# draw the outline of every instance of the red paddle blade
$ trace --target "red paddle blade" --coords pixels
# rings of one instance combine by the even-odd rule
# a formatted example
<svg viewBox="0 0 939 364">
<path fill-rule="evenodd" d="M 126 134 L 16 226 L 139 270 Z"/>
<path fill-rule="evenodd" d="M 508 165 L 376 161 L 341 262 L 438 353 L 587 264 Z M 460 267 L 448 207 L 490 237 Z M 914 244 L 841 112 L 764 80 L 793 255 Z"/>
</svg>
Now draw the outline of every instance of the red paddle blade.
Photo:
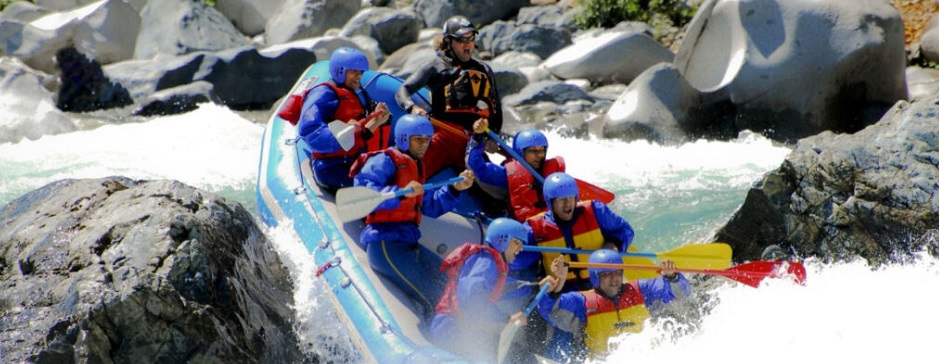
<svg viewBox="0 0 939 364">
<path fill-rule="evenodd" d="M 761 281 L 767 277 L 774 278 L 793 277 L 796 282 L 800 284 L 804 284 L 806 277 L 806 272 L 804 267 L 801 263 L 784 261 L 754 261 L 729 268 L 722 271 L 712 271 L 712 272 L 753 287 L 758 287 Z M 782 268 L 785 264 L 785 269 Z"/>
<path fill-rule="evenodd" d="M 581 200 L 598 200 L 607 204 L 613 201 L 615 197 L 615 194 L 602 188 L 585 181 L 575 178 L 579 191 L 579 196 Z"/>
</svg>

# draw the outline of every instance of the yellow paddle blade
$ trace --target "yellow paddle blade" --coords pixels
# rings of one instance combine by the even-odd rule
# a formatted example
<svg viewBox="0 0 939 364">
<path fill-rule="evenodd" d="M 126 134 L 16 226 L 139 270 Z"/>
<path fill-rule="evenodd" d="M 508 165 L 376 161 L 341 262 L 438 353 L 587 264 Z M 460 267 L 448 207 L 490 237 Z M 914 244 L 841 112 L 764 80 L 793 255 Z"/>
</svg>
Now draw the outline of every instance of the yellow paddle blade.
<svg viewBox="0 0 939 364">
<path fill-rule="evenodd" d="M 659 260 L 670 260 L 676 263 L 676 267 L 690 269 L 725 269 L 731 266 L 732 251 L 731 247 L 725 243 L 710 243 L 706 244 L 692 244 L 683 246 L 664 253 L 660 253 L 655 256 Z"/>
</svg>

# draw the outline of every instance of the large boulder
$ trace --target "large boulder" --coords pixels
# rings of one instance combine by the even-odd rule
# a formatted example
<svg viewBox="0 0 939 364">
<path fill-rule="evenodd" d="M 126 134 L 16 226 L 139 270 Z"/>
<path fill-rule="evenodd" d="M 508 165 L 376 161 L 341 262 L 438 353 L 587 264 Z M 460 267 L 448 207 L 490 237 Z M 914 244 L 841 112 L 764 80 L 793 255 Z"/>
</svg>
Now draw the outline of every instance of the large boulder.
<svg viewBox="0 0 939 364">
<path fill-rule="evenodd" d="M 61 73 L 60 77 L 61 85 L 58 94 L 56 106 L 63 111 L 76 112 L 85 112 L 126 106 L 134 102 L 127 89 L 122 86 L 111 81 L 105 76 L 101 66 L 97 61 L 90 59 L 72 47 L 68 47 L 58 50 L 55 58 Z"/>
<path fill-rule="evenodd" d="M 279 12 L 268 21 L 265 27 L 266 44 L 273 45 L 311 37 L 323 36 L 330 28 L 340 28 L 354 16 L 361 9 L 361 1 L 339 0 L 285 0 Z"/>
<path fill-rule="evenodd" d="M 779 168 L 769 173 L 750 190 L 744 203 L 727 224 L 717 232 L 714 240 L 730 243 L 733 248 L 735 261 L 759 259 L 764 250 L 771 248 L 790 252 L 802 257 L 818 256 L 824 261 L 845 260 L 860 256 L 875 265 L 909 258 L 909 253 L 921 250 L 926 245 L 935 251 L 939 246 L 939 129 L 939 93 L 913 103 L 899 102 L 877 123 L 853 134 L 838 134 L 827 132 L 801 140 Z"/>
<path fill-rule="evenodd" d="M 361 11 L 346 23 L 339 35 L 347 37 L 358 35 L 368 36 L 375 39 L 384 54 L 390 54 L 406 45 L 416 42 L 423 24 L 421 19 L 411 10 L 402 11 L 381 7 L 372 7 Z"/>
<path fill-rule="evenodd" d="M 141 21 L 137 11 L 127 3 L 120 1 L 98 1 L 70 11 L 49 13 L 28 22 L 6 21 L 0 22 L 0 36 L 4 37 L 4 42 L 0 43 L 0 53 L 17 57 L 33 68 L 50 74 L 56 71 L 55 55 L 61 48 L 72 47 L 103 65 L 133 58 Z"/>
<path fill-rule="evenodd" d="M 532 24 L 521 24 L 511 21 L 497 21 L 481 29 L 478 38 L 479 49 L 489 51 L 493 57 L 510 51 L 531 52 L 544 59 L 561 49 L 572 44 L 570 32 L 564 28 L 548 26 L 540 26 Z"/>
<path fill-rule="evenodd" d="M 724 1 L 708 0 L 701 6 L 691 22 L 675 59 L 676 66 L 696 89 L 715 95 L 708 100 L 715 103 L 731 102 L 734 106 L 726 109 L 726 114 L 717 116 L 716 121 L 736 130 L 748 129 L 763 132 L 779 140 L 791 141 L 827 130 L 839 132 L 854 132 L 876 121 L 894 102 L 908 98 L 904 70 L 906 65 L 903 23 L 897 10 L 888 2 L 881 0 L 838 1 L 792 0 L 746 0 Z"/>
<path fill-rule="evenodd" d="M 46 135 L 52 135 L 71 132 L 78 129 L 78 125 L 71 118 L 55 107 L 54 93 L 45 88 L 44 83 L 53 84 L 55 77 L 33 70 L 22 63 L 19 59 L 8 57 L 0 57 L 0 107 L 3 111 L 4 117 L 0 119 L 0 144 L 21 142 L 24 138 L 34 140 Z"/>
<path fill-rule="evenodd" d="M 286 0 L 217 0 L 215 8 L 228 19 L 229 19 L 234 26 L 244 34 L 248 36 L 255 36 L 264 32 L 267 23 L 278 11 Z"/>
<path fill-rule="evenodd" d="M 249 39 L 239 32 L 229 20 L 217 10 L 201 1 L 181 0 L 162 0 L 158 1 L 149 1 L 140 12 L 142 23 L 133 57 L 139 59 L 151 59 L 159 55 L 179 55 L 202 51 L 219 51 L 249 45 Z"/>
<path fill-rule="evenodd" d="M 4 362 L 64 363 L 161 362 L 246 363 L 251 362 L 282 363 L 303 361 L 292 327 L 293 312 L 290 275 L 250 213 L 239 204 L 173 181 L 136 181 L 118 176 L 98 179 L 57 181 L 20 197 L 0 209 L 0 321 L 5 334 L 0 337 L 0 348 Z"/>
<path fill-rule="evenodd" d="M 672 52 L 643 32 L 610 31 L 608 32 L 596 32 L 574 38 L 572 44 L 552 54 L 544 61 L 543 66 L 553 75 L 562 79 L 587 79 L 596 84 L 629 83 L 646 69 L 660 62 L 671 62 L 674 56 Z"/>
<path fill-rule="evenodd" d="M 637 77 L 634 82 L 630 83 L 624 92 L 618 96 L 602 118 L 601 135 L 610 138 L 617 138 L 627 141 L 642 139 L 665 144 L 677 144 L 689 140 L 688 134 L 693 133 L 697 130 L 696 125 L 691 125 L 694 119 L 688 115 L 694 115 L 700 102 L 699 92 L 686 81 L 672 64 L 663 62 L 648 69 Z"/>
<path fill-rule="evenodd" d="M 413 5 L 414 9 L 423 17 L 425 25 L 429 27 L 442 27 L 448 18 L 457 15 L 465 16 L 479 28 L 498 20 L 503 20 L 515 14 L 523 7 L 530 5 L 530 0 L 417 0 Z"/>
</svg>

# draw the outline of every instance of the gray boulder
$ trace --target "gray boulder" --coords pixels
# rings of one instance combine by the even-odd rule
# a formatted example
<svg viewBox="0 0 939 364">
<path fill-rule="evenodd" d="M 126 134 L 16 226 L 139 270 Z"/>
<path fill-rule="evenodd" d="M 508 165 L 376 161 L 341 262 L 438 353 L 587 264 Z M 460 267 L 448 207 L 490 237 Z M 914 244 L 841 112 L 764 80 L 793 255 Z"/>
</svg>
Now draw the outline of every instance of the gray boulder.
<svg viewBox="0 0 939 364">
<path fill-rule="evenodd" d="M 0 287 L 0 325 L 6 334 L 0 337 L 0 348 L 4 362 L 64 363 L 161 362 L 245 363 L 252 362 L 282 363 L 303 361 L 292 327 L 292 286 L 288 272 L 249 212 L 240 205 L 174 181 L 136 181 L 118 176 L 98 179 L 57 181 L 20 197 L 0 209 Z"/>
<path fill-rule="evenodd" d="M 101 66 L 97 61 L 88 58 L 72 47 L 67 47 L 59 50 L 55 56 L 60 73 L 61 85 L 58 94 L 56 105 L 60 110 L 71 112 L 85 112 L 126 106 L 134 103 L 127 89 L 122 86 L 111 81 L 105 76 Z"/>
<path fill-rule="evenodd" d="M 548 102 L 556 104 L 562 104 L 573 101 L 586 101 L 591 102 L 595 100 L 581 88 L 570 84 L 554 81 L 543 81 L 529 84 L 516 94 L 510 95 L 503 98 L 503 104 L 507 106 L 518 106 L 535 104 L 541 102 Z"/>
<path fill-rule="evenodd" d="M 634 32 L 612 31 L 608 32 L 595 32 L 588 35 L 574 38 L 572 44 L 554 53 L 544 61 L 543 66 L 556 77 L 563 79 L 587 79 L 596 84 L 629 83 L 644 70 L 660 62 L 671 62 L 674 56 L 672 52 L 644 33 Z"/>
<path fill-rule="evenodd" d="M 21 142 L 24 138 L 34 140 L 46 135 L 52 135 L 71 132 L 78 129 L 77 124 L 67 115 L 55 107 L 54 94 L 43 86 L 47 83 L 54 83 L 55 77 L 30 69 L 18 59 L 9 57 L 0 57 L 0 103 L 3 107 L 5 117 L 0 120 L 0 144 Z"/>
<path fill-rule="evenodd" d="M 925 29 L 924 29 L 920 39 L 919 49 L 922 57 L 928 61 L 935 62 L 939 62 L 939 17 L 933 17 L 931 21 L 927 24 Z"/>
<path fill-rule="evenodd" d="M 143 116 L 166 115 L 179 114 L 194 110 L 198 108 L 198 104 L 211 102 L 212 103 L 221 104 L 221 101 L 214 91 L 213 85 L 205 81 L 197 81 L 190 84 L 162 90 L 148 96 L 138 102 L 139 105 L 132 115 Z"/>
<path fill-rule="evenodd" d="M 269 20 L 265 26 L 266 44 L 271 45 L 283 43 L 296 40 L 324 35 L 331 28 L 340 28 L 354 16 L 361 8 L 361 1 L 339 0 L 285 0 L 278 13 Z"/>
<path fill-rule="evenodd" d="M 800 257 L 818 256 L 824 261 L 836 261 L 862 257 L 873 265 L 909 259 L 911 253 L 928 246 L 934 250 L 939 247 L 939 148 L 939 93 L 913 103 L 899 102 L 877 123 L 853 134 L 838 134 L 827 132 L 801 140 L 779 168 L 765 175 L 748 193 L 745 201 L 727 224 L 717 232 L 714 241 L 728 242 L 733 248 L 735 261 L 758 259 L 766 248 L 776 244 Z"/>
<path fill-rule="evenodd" d="M 906 67 L 906 80 L 909 91 L 909 97 L 910 101 L 931 96 L 939 91 L 939 70 L 932 68 L 925 68 L 914 66 Z"/>
<path fill-rule="evenodd" d="M 423 24 L 421 19 L 412 11 L 402 11 L 381 7 L 373 7 L 362 10 L 346 23 L 339 35 L 346 37 L 351 37 L 355 35 L 363 35 L 371 37 L 378 41 L 379 46 L 384 54 L 389 54 L 406 45 L 416 42 Z"/>
<path fill-rule="evenodd" d="M 182 0 L 163 0 L 159 1 L 149 1 L 140 12 L 142 21 L 140 31 L 137 37 L 137 46 L 134 52 L 134 59 L 151 59 L 158 55 L 181 55 L 201 51 L 214 52 L 249 45 L 251 41 L 237 30 L 228 19 L 217 10 L 200 1 Z"/>
<path fill-rule="evenodd" d="M 560 27 L 539 26 L 531 24 L 518 24 L 514 22 L 498 21 L 481 29 L 478 38 L 480 49 L 488 51 L 494 56 L 510 51 L 529 52 L 533 53 L 544 59 L 559 50 L 571 44 L 571 35 L 569 31 Z"/>
<path fill-rule="evenodd" d="M 648 69 L 636 78 L 614 102 L 601 119 L 603 137 L 618 138 L 627 141 L 642 139 L 667 144 L 675 144 L 688 140 L 688 134 L 695 133 L 697 129 L 691 125 L 692 115 L 700 103 L 699 92 L 686 81 L 671 63 L 661 63 Z"/>
<path fill-rule="evenodd" d="M 215 9 L 225 16 L 235 27 L 245 35 L 253 37 L 264 32 L 267 23 L 277 12 L 286 0 L 216 0 Z"/>
<path fill-rule="evenodd" d="M 447 19 L 455 15 L 460 15 L 464 16 L 474 23 L 478 28 L 495 21 L 505 19 L 515 14 L 523 7 L 530 5 L 530 0 L 417 0 L 413 5 L 414 9 L 422 16 L 425 25 L 429 27 L 442 27 Z"/>
<path fill-rule="evenodd" d="M 60 49 L 72 46 L 82 53 L 102 64 L 107 64 L 133 58 L 137 34 L 140 27 L 140 17 L 135 9 L 128 4 L 121 1 L 98 1 L 70 11 L 57 13 L 49 13 L 27 23 L 7 22 L 0 23 L 0 34 L 4 39 L 0 53 L 17 57 L 33 68 L 50 74 L 55 73 L 56 67 L 55 55 Z"/>
<path fill-rule="evenodd" d="M 26 1 L 17 1 L 7 6 L 0 14 L 0 22 L 13 21 L 23 23 L 27 23 L 37 19 L 49 13 L 48 9 L 42 7 Z"/>
<path fill-rule="evenodd" d="M 734 105 L 715 119 L 738 130 L 747 129 L 763 132 L 779 140 L 791 141 L 827 130 L 839 132 L 854 132 L 876 121 L 893 103 L 907 97 L 905 78 L 904 27 L 898 12 L 889 2 L 874 0 L 823 2 L 811 0 L 764 0 L 718 1 L 710 0 L 702 4 L 689 26 L 675 59 L 676 66 L 695 89 L 714 94 L 710 101 L 720 103 L 728 101 Z"/>
<path fill-rule="evenodd" d="M 431 44 L 427 43 L 413 43 L 398 50 L 389 56 L 381 66 L 380 71 L 390 74 L 403 79 L 407 77 L 423 64 L 434 59 L 438 54 Z"/>
</svg>

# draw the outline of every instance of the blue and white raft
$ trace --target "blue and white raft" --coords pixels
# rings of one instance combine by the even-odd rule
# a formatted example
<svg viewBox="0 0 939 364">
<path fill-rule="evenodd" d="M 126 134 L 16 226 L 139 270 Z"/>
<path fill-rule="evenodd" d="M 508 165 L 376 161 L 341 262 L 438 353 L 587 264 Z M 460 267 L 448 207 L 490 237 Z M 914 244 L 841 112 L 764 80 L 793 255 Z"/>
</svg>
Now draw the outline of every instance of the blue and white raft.
<svg viewBox="0 0 939 364">
<path fill-rule="evenodd" d="M 258 174 L 257 195 L 259 214 L 264 224 L 276 228 L 286 224 L 294 230 L 313 259 L 329 289 L 326 293 L 335 307 L 341 322 L 347 326 L 359 356 L 353 361 L 374 363 L 463 362 L 461 358 L 430 343 L 418 327 L 420 319 L 410 307 L 410 301 L 390 282 L 376 275 L 368 264 L 366 253 L 357 241 L 364 224 L 361 220 L 343 224 L 339 219 L 333 196 L 321 190 L 313 181 L 310 161 L 311 149 L 297 134 L 297 128 L 274 113 L 267 124 L 262 143 Z M 448 213 L 436 219 L 424 217 L 420 227 L 423 235 L 421 242 L 442 256 L 466 241 L 480 242 L 480 228 L 473 218 L 454 213 Z M 362 85 L 373 99 L 387 103 L 395 121 L 403 112 L 394 101 L 394 94 L 402 80 L 382 73 L 366 71 L 362 79 Z M 320 61 L 308 68 L 295 85 L 292 95 L 308 85 L 328 81 L 328 61 Z M 416 102 L 426 100 L 427 92 L 415 96 Z M 475 206 L 463 206 L 462 211 L 474 211 Z M 451 176 L 435 176 L 435 180 Z M 474 201 L 464 199 L 468 205 Z"/>
</svg>

